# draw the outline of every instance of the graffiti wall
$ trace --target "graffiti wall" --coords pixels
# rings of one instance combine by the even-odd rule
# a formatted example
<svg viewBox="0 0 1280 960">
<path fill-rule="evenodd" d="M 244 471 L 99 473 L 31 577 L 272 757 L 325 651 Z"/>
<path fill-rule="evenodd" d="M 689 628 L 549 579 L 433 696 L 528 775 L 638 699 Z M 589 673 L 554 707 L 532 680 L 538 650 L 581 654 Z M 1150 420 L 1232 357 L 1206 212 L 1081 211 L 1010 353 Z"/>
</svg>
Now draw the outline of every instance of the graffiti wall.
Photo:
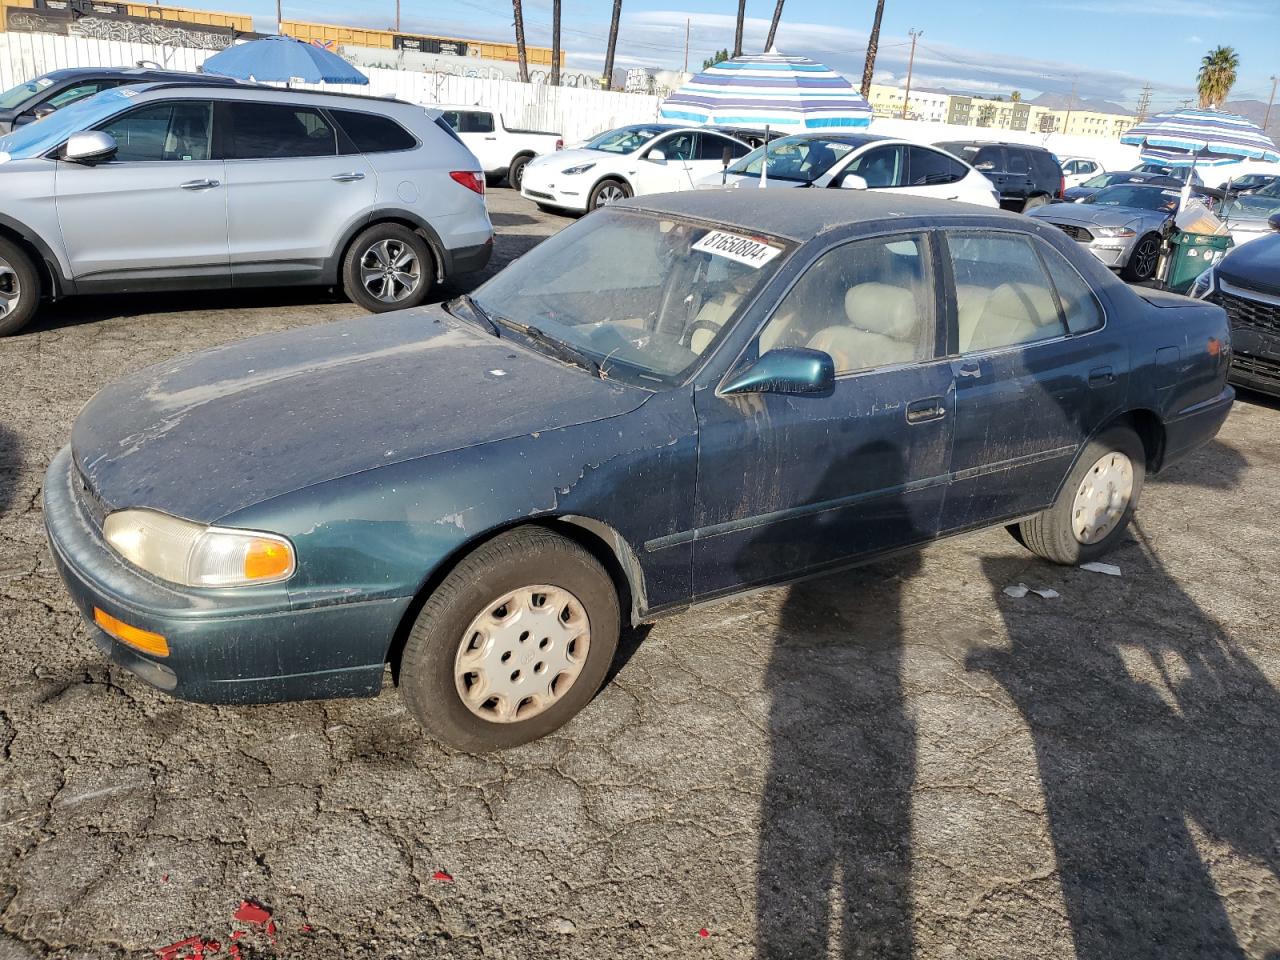
<svg viewBox="0 0 1280 960">
<path fill-rule="evenodd" d="M 165 21 L 139 19 L 117 16 L 92 16 L 71 17 L 52 15 L 30 9 L 7 7 L 7 30 L 29 33 L 43 33 L 108 41 L 141 43 L 209 50 L 222 50 L 233 42 L 233 32 L 224 28 L 208 27 Z"/>
</svg>

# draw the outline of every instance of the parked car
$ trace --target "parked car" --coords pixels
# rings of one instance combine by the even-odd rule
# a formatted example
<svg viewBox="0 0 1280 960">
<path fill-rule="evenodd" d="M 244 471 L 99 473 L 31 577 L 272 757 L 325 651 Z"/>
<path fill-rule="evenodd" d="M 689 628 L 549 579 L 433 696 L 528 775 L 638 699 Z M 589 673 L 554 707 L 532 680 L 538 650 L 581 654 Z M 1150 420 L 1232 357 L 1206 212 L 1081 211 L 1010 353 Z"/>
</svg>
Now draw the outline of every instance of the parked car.
<svg viewBox="0 0 1280 960">
<path fill-rule="evenodd" d="M 1097 161 L 1089 158 L 1075 157 L 1069 157 L 1061 160 L 1061 167 L 1066 188 L 1076 187 L 1088 180 L 1104 172 L 1102 165 Z"/>
<path fill-rule="evenodd" d="M 1065 187 L 1065 179 L 1061 165 L 1055 155 L 1041 147 L 1017 143 L 974 141 L 948 141 L 934 144 L 971 165 L 993 183 L 1003 208 L 1025 212 L 1062 198 Z"/>
<path fill-rule="evenodd" d="M 703 128 L 721 133 L 741 141 L 753 149 L 761 146 L 766 142 L 771 142 L 787 135 L 786 133 L 776 130 L 766 131 L 754 128 L 719 125 L 715 125 Z"/>
<path fill-rule="evenodd" d="M 564 141 L 559 133 L 530 130 L 507 127 L 501 112 L 475 106 L 454 106 L 441 105 L 428 108 L 433 111 L 439 111 L 444 120 L 457 132 L 461 140 L 479 160 L 486 175 L 496 181 L 505 177 L 512 188 L 519 190 L 525 166 L 535 157 L 563 149 Z"/>
<path fill-rule="evenodd" d="M 1078 202 L 1094 194 L 1106 187 L 1120 184 L 1141 183 L 1177 188 L 1182 187 L 1182 181 L 1174 177 L 1159 174 L 1128 171 L 1118 171 L 1099 174 L 1080 185 L 1071 187 L 1064 191 L 1063 200 L 1070 202 Z"/>
<path fill-rule="evenodd" d="M 1181 184 L 1187 183 L 1189 178 L 1191 185 L 1200 186 L 1205 183 L 1199 172 L 1187 166 L 1180 166 L 1171 164 L 1152 162 L 1143 162 L 1132 168 L 1132 172 L 1160 175 L 1175 178 Z"/>
<path fill-rule="evenodd" d="M 13 129 L 49 115 L 56 110 L 105 90 L 124 85 L 149 82 L 179 82 L 218 85 L 236 85 L 238 80 L 209 74 L 172 71 L 142 67 L 123 68 L 105 67 L 86 67 L 56 70 L 19 84 L 0 95 L 0 134 L 8 133 Z"/>
<path fill-rule="evenodd" d="M 1173 218 L 1178 208 L 1180 189 L 1148 184 L 1122 184 L 1104 188 L 1093 195 L 1073 204 L 1060 204 L 1033 210 L 1030 215 L 1053 224 L 1096 256 L 1101 262 L 1118 271 L 1129 282 L 1147 281 L 1154 276 L 1163 242 L 1173 230 Z"/>
<path fill-rule="evenodd" d="M 1237 194 L 1249 194 L 1274 184 L 1280 181 L 1280 174 L 1256 173 L 1247 173 L 1229 181 L 1231 192 Z"/>
<path fill-rule="evenodd" d="M 1231 405 L 1227 318 L 1220 307 L 1169 294 L 1129 289 L 1060 232 L 1032 219 L 945 201 L 865 192 L 707 190 L 636 199 L 594 212 L 529 251 L 472 294 L 445 305 L 256 337 L 133 373 L 91 399 L 46 474 L 43 511 L 55 564 L 105 655 L 152 685 L 184 699 L 237 703 L 376 694 L 388 660 L 408 709 L 440 740 L 467 751 L 512 746 L 552 732 L 589 703 L 610 669 L 622 623 L 637 623 L 742 591 L 856 564 L 963 531 L 1014 523 L 1022 544 L 1049 561 L 1072 564 L 1099 558 L 1123 540 L 1146 476 L 1176 462 L 1215 435 Z"/>
<path fill-rule="evenodd" d="M 746 155 L 751 148 L 741 141 L 710 129 L 682 127 L 668 123 L 634 124 L 603 132 L 581 147 L 534 159 L 526 166 L 521 194 L 542 207 L 585 212 L 630 197 L 692 189 L 701 178 L 722 169 L 726 150 L 732 159 Z"/>
<path fill-rule="evenodd" d="M 1229 232 L 1236 247 L 1269 235 L 1272 231 L 1271 218 L 1280 213 L 1280 179 L 1268 185 L 1260 187 L 1248 193 L 1238 195 L 1234 193 L 1221 197 L 1215 208 L 1217 215 L 1227 222 Z"/>
<path fill-rule="evenodd" d="M 999 205 L 991 183 L 969 165 L 938 149 L 870 134 L 840 134 L 818 133 L 787 136 L 753 151 L 723 172 L 716 172 L 700 181 L 699 186 L 759 187 L 798 188 L 860 188 L 962 201 L 990 207 Z"/>
<path fill-rule="evenodd" d="M 485 266 L 492 252 L 492 230 L 484 204 L 484 178 L 473 157 L 443 122 L 434 123 L 420 106 L 390 100 L 261 87 L 153 83 L 106 90 L 0 139 L 0 334 L 14 333 L 33 317 L 41 298 L 105 292 L 317 284 L 342 286 L 351 299 L 372 312 L 420 304 L 436 281 Z"/>
<path fill-rule="evenodd" d="M 1280 231 L 1280 213 L 1276 213 L 1274 232 L 1243 247 L 1234 249 L 1197 279 L 1190 292 L 1191 296 L 1219 305 L 1226 311 L 1231 326 L 1232 360 L 1230 378 L 1233 382 L 1257 391 L 1280 397 Z"/>
</svg>

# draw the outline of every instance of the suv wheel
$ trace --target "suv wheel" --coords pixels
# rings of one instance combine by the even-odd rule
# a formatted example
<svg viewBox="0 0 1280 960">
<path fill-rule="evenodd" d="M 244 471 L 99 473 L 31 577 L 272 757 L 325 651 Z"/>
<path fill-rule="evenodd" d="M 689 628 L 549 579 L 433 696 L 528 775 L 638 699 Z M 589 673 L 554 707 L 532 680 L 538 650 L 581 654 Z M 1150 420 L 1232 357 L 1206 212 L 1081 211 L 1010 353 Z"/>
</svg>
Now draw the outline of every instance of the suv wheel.
<svg viewBox="0 0 1280 960">
<path fill-rule="evenodd" d="M 421 305 L 432 285 L 434 265 L 429 246 L 419 234 L 401 224 L 385 223 L 375 225 L 362 232 L 351 245 L 343 263 L 343 281 L 345 292 L 350 299 L 371 312 L 383 312 Z"/>
<path fill-rule="evenodd" d="M 6 239 L 0 238 L 0 336 L 16 333 L 30 321 L 38 308 L 41 291 L 40 275 L 30 258 L 21 248 Z"/>
<path fill-rule="evenodd" d="M 603 682 L 615 654 L 620 628 L 619 602 L 612 580 L 599 562 L 577 543 L 541 527 L 522 527 L 497 536 L 463 559 L 429 596 L 408 635 L 401 659 L 398 687 L 408 709 L 428 732 L 450 747 L 475 752 L 512 747 L 542 737 L 563 725 L 590 701 Z"/>
</svg>

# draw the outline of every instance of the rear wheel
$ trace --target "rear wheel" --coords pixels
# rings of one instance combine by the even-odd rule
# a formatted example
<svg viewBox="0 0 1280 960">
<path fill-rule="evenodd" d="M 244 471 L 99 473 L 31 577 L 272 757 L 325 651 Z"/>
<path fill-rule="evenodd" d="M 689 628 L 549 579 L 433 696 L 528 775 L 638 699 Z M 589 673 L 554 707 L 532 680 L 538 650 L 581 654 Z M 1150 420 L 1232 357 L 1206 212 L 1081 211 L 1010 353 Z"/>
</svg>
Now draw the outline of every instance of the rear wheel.
<svg viewBox="0 0 1280 960">
<path fill-rule="evenodd" d="M 430 290 L 433 278 L 433 261 L 428 244 L 421 236 L 409 228 L 397 223 L 374 224 L 360 234 L 352 244 L 344 260 L 343 271 L 344 290 L 350 299 L 371 312 L 383 312 L 421 305 Z"/>
<path fill-rule="evenodd" d="M 1151 279 L 1155 274 L 1158 263 L 1160 251 L 1160 237 L 1156 234 L 1147 234 L 1139 239 L 1121 273 L 1125 280 L 1131 282 L 1141 282 Z"/>
<path fill-rule="evenodd" d="M 429 733 L 453 748 L 475 752 L 511 747 L 542 737 L 563 725 L 588 703 L 602 684 L 616 651 L 620 626 L 618 597 L 608 573 L 584 548 L 572 541 L 542 528 L 524 527 L 499 535 L 464 558 L 427 599 L 408 637 L 401 660 L 400 688 L 407 707 Z"/>
<path fill-rule="evenodd" d="M 588 210 L 595 209 L 612 204 L 633 196 L 631 188 L 621 181 L 611 179 L 607 179 L 602 181 L 593 188 L 588 201 Z"/>
<path fill-rule="evenodd" d="M 521 187 L 524 170 L 531 158 L 527 156 L 519 156 L 512 161 L 508 171 L 507 178 L 509 184 L 514 190 L 520 191 Z"/>
<path fill-rule="evenodd" d="M 1064 484 L 1056 502 L 1047 510 L 1017 525 L 1016 539 L 1034 553 L 1056 563 L 1072 565 L 1090 561 L 1107 553 L 1121 540 L 1138 503 L 1145 476 L 1145 449 L 1139 437 L 1127 426 L 1115 426 L 1104 431 L 1086 446 Z"/>
<path fill-rule="evenodd" d="M 41 293 L 41 282 L 39 272 L 29 256 L 19 247 L 6 239 L 0 238 L 0 336 L 13 334 L 26 326 L 36 313 Z"/>
</svg>

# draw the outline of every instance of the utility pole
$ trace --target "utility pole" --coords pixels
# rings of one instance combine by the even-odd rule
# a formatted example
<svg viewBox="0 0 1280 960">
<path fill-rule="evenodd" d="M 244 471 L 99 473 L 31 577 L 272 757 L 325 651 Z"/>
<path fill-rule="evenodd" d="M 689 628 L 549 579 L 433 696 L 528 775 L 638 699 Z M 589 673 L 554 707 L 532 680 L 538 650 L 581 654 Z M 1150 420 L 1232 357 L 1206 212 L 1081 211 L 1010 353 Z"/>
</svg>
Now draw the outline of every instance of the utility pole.
<svg viewBox="0 0 1280 960">
<path fill-rule="evenodd" d="M 619 27 L 622 0 L 614 0 L 603 77 L 603 89 L 612 90 L 612 84 L 616 46 Z"/>
<path fill-rule="evenodd" d="M 552 44 L 551 55 L 552 59 L 549 82 L 551 86 L 558 86 L 560 82 L 561 36 L 561 10 L 562 0 L 552 0 Z"/>
<path fill-rule="evenodd" d="M 909 34 L 911 37 L 911 48 L 902 109 L 901 116 L 902 119 L 907 119 L 908 105 L 911 87 L 915 49 L 918 37 L 923 34 L 922 30 L 910 29 Z"/>
<path fill-rule="evenodd" d="M 1277 85 L 1280 81 L 1280 77 L 1273 75 L 1269 78 L 1272 82 L 1272 88 L 1262 127 L 1265 133 L 1270 121 L 1271 111 L 1275 100 Z"/>
<path fill-rule="evenodd" d="M 732 57 L 736 58 L 742 56 L 743 52 L 742 48 L 746 0 L 739 0 L 736 21 L 735 37 L 734 46 Z"/>
<path fill-rule="evenodd" d="M 884 7 L 884 0 L 878 0 L 872 30 L 868 40 L 864 70 L 860 92 L 863 99 L 868 99 L 870 95 L 870 89 L 878 47 L 879 36 Z"/>
<path fill-rule="evenodd" d="M 395 9 L 395 32 L 399 33 L 401 29 L 401 7 L 400 0 L 396 0 Z"/>
<path fill-rule="evenodd" d="M 1138 104 L 1136 118 L 1136 123 L 1142 123 L 1146 118 L 1150 106 L 1152 91 L 1152 85 L 1147 81 L 1142 89 L 1142 93 Z"/>
<path fill-rule="evenodd" d="M 1069 124 L 1070 116 L 1074 108 L 1076 98 L 1077 84 L 1077 79 L 1073 77 L 1071 92 L 1064 120 L 1063 133 L 1069 133 Z"/>
<path fill-rule="evenodd" d="M 522 0 L 513 0 L 514 27 L 518 58 L 518 73 L 520 82 L 529 83 L 529 77 L 522 9 Z"/>
<path fill-rule="evenodd" d="M 282 0 L 277 0 L 276 4 L 277 20 L 277 29 L 279 34 L 283 34 L 282 21 Z"/>
<path fill-rule="evenodd" d="M 684 58 L 683 73 L 688 73 L 688 61 L 691 25 L 691 18 L 687 18 L 686 23 L 686 32 L 684 50 Z"/>
<path fill-rule="evenodd" d="M 773 17 L 771 23 L 765 46 L 765 52 L 770 52 L 774 50 L 776 33 L 778 28 L 784 5 L 784 0 L 777 0 Z"/>
</svg>

